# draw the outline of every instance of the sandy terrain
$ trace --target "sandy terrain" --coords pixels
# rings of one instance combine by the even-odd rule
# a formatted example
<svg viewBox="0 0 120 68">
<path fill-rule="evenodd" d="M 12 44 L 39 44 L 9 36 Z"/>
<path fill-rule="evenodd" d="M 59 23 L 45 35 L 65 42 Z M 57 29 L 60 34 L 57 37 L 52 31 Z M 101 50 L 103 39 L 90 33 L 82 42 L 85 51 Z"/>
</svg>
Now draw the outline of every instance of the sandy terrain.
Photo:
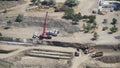
<svg viewBox="0 0 120 68">
<path fill-rule="evenodd" d="M 96 15 L 96 21 L 98 25 L 98 29 L 95 31 L 97 32 L 99 36 L 98 40 L 94 41 L 91 40 L 92 37 L 93 39 L 93 34 L 89 33 L 78 32 L 73 34 L 65 34 L 59 33 L 61 34 L 56 37 L 54 37 L 49 41 L 57 41 L 66 42 L 83 43 L 81 44 L 87 43 L 104 44 L 116 44 L 120 43 L 120 41 L 119 39 L 115 39 L 115 36 L 120 36 L 120 15 L 120 11 L 116 11 L 118 12 L 112 12 L 108 13 L 105 15 Z M 32 27 L 27 27 L 23 28 L 19 27 L 12 27 L 11 29 L 5 30 L 3 28 L 4 23 L 2 24 L 0 24 L 0 31 L 3 35 L 3 36 L 7 37 L 22 38 L 32 38 L 33 33 L 37 31 L 37 32 L 41 33 L 43 28 L 34 26 Z M 25 50 L 36 48 L 42 49 L 55 50 L 69 52 L 75 52 L 75 49 L 73 48 L 56 47 L 54 46 L 42 46 L 44 45 L 30 47 L 20 46 L 13 45 L 3 44 L 0 43 L 0 50 L 12 50 L 17 49 L 17 51 L 7 54 L 0 54 L 0 58 L 5 58 L 10 57 L 14 55 L 16 55 Z M 95 59 L 91 59 L 90 55 L 83 55 L 80 51 L 80 54 L 81 56 L 73 58 L 72 64 L 72 68 L 79 68 L 80 65 L 84 63 L 88 64 L 88 65 L 92 64 L 96 64 L 101 67 L 113 67 L 118 66 L 119 68 L 119 63 L 117 64 L 108 64 L 98 61 L 93 60 Z M 30 0 L 25 0 L 28 2 L 25 4 L 21 5 L 11 8 L 14 11 L 11 11 L 6 14 L 1 14 L 0 16 L 5 16 L 3 17 L 9 16 L 7 17 L 17 16 L 17 15 L 22 13 L 23 14 L 26 16 L 30 16 L 43 17 L 45 16 L 45 12 L 27 12 L 25 11 L 29 4 L 30 4 Z M 76 7 L 74 8 L 76 13 L 79 12 L 80 12 L 84 15 L 90 15 L 93 8 L 96 8 L 96 0 L 91 0 L 88 4 L 88 0 L 80 0 L 80 4 Z M 113 34 L 108 34 L 109 30 L 103 31 L 102 32 L 102 27 L 107 26 L 110 28 L 111 26 L 110 22 L 111 24 L 112 18 L 116 18 L 118 21 L 116 26 L 118 27 L 118 32 L 117 32 Z M 53 12 L 49 13 L 49 16 L 54 18 L 55 19 L 61 19 L 64 13 L 59 12 L 57 13 L 51 13 Z M 21 62 L 20 63 L 24 62 L 25 63 L 29 63 L 26 61 L 32 62 L 37 60 L 37 58 L 33 58 L 33 56 L 31 61 L 31 57 L 23 57 Z M 112 55 L 119 55 L 119 51 L 118 51 L 111 53 L 108 51 L 106 52 L 105 50 L 105 56 Z M 108 20 L 108 23 L 106 25 L 102 24 L 104 18 Z M 82 26 L 84 22 L 82 21 L 80 21 L 78 27 L 82 27 Z M 44 62 L 46 60 L 41 59 L 39 60 Z M 87 2 L 87 7 L 85 7 L 86 5 Z M 37 63 L 38 62 L 39 64 L 39 61 L 35 62 Z M 65 0 L 61 0 L 63 1 Z"/>
<path fill-rule="evenodd" d="M 97 32 L 99 35 L 99 39 L 96 41 L 91 41 L 91 39 L 93 36 L 93 34 L 85 34 L 81 32 L 75 33 L 71 36 L 70 34 L 70 37 L 56 37 L 51 40 L 61 41 L 72 42 L 87 43 L 89 42 L 90 43 L 92 42 L 98 44 L 107 44 L 105 43 L 109 44 L 107 43 L 114 44 L 118 44 L 119 42 L 120 41 L 114 38 L 115 36 L 119 36 L 120 31 L 118 31 L 118 32 L 114 34 L 108 35 L 109 30 L 107 31 L 102 31 L 102 28 L 104 25 L 100 23 L 104 20 L 102 19 L 107 19 L 109 20 L 107 25 L 105 26 L 111 27 L 110 21 L 111 23 L 112 19 L 113 18 L 117 18 L 119 23 L 120 19 L 119 15 L 118 17 L 117 15 L 120 13 L 119 11 L 117 12 L 109 13 L 105 15 L 101 16 L 103 15 L 96 15 L 97 18 L 96 19 L 99 28 L 98 28 Z M 8 30 L 2 30 L 0 27 L 0 29 L 4 36 L 16 37 L 27 38 L 31 38 L 33 33 L 37 31 L 37 32 L 41 32 L 41 29 L 39 27 L 35 27 L 19 28 L 16 27 Z M 26 4 L 19 6 L 14 7 L 14 11 L 9 12 L 8 15 L 9 17 L 9 13 L 11 15 L 19 14 L 17 13 L 23 13 L 27 16 L 40 16 L 44 17 L 45 13 L 43 12 L 30 12 L 26 13 L 25 10 L 26 6 L 28 6 L 29 2 L 30 4 L 29 0 L 27 0 L 28 2 Z M 81 0 L 80 3 L 81 4 L 77 7 L 76 12 L 79 11 L 77 12 L 81 12 L 81 13 L 86 15 L 87 13 L 88 15 L 91 14 L 91 10 L 96 7 L 93 7 L 96 5 L 96 1 L 94 0 L 93 0 L 88 3 L 88 7 L 84 7 L 86 2 L 88 1 L 86 0 Z M 59 18 L 64 14 L 60 13 L 49 13 L 49 17 L 50 16 L 54 18 Z M 82 27 L 81 24 L 82 26 L 81 20 L 79 26 Z M 119 24 L 118 22 L 117 27 L 120 29 L 119 27 L 120 23 Z M 19 7 L 19 11 L 18 9 Z"/>
</svg>

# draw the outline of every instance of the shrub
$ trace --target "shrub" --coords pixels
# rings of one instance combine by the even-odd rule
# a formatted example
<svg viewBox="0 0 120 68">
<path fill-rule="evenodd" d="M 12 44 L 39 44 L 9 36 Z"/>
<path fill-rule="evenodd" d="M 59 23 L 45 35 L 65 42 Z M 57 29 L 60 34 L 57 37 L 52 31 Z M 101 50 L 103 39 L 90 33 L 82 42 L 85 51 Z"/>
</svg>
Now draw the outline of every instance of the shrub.
<svg viewBox="0 0 120 68">
<path fill-rule="evenodd" d="M 113 18 L 112 21 L 111 25 L 112 23 L 114 26 L 117 22 L 117 19 Z"/>
<path fill-rule="evenodd" d="M 71 24 L 79 24 L 77 23 L 81 18 L 81 13 L 77 13 L 79 14 L 74 14 L 72 19 L 73 23 Z"/>
<path fill-rule="evenodd" d="M 66 0 L 65 5 L 70 6 L 68 7 L 72 7 L 78 5 L 78 0 Z"/>
<path fill-rule="evenodd" d="M 24 15 L 22 14 L 20 14 L 17 16 L 15 21 L 20 23 L 21 22 L 23 21 L 24 17 Z"/>
<path fill-rule="evenodd" d="M 93 35 L 93 39 L 96 40 L 98 39 L 98 34 L 95 32 Z"/>
<path fill-rule="evenodd" d="M 68 19 L 72 19 L 74 15 L 74 10 L 73 9 L 69 9 L 64 11 L 65 15 L 64 14 L 63 18 Z"/>
<path fill-rule="evenodd" d="M 40 5 L 41 1 L 42 0 L 31 0 L 32 4 L 35 5 Z"/>
<path fill-rule="evenodd" d="M 104 27 L 103 26 L 102 31 L 104 31 L 108 29 L 107 25 L 106 27 Z"/>
<path fill-rule="evenodd" d="M 72 24 L 77 25 L 75 24 L 79 24 L 77 22 L 81 19 L 82 19 L 81 13 L 75 14 L 74 15 L 74 10 L 72 9 L 67 9 L 69 10 L 65 10 L 65 15 L 62 17 L 66 19 L 71 19 L 72 20 Z"/>
<path fill-rule="evenodd" d="M 94 23 L 90 23 L 92 24 L 92 28 L 95 29 L 97 25 L 96 21 L 92 22 Z"/>
<path fill-rule="evenodd" d="M 85 26 L 85 32 L 89 32 L 92 28 L 90 23 L 87 23 L 87 26 Z"/>
<path fill-rule="evenodd" d="M 94 23 L 94 22 L 96 18 L 96 16 L 95 15 L 91 15 L 88 17 L 89 19 L 88 23 L 89 22 L 90 23 Z"/>
<path fill-rule="evenodd" d="M 12 21 L 10 19 L 8 22 L 7 20 L 7 25 L 11 25 L 12 23 Z"/>
<path fill-rule="evenodd" d="M 85 15 L 81 17 L 83 18 L 81 19 L 88 19 L 90 17 L 86 15 Z"/>
<path fill-rule="evenodd" d="M 56 3 L 56 1 L 54 0 L 44 0 L 42 3 L 42 5 L 51 6 L 51 5 L 55 5 Z"/>
<path fill-rule="evenodd" d="M 32 4 L 35 5 L 37 1 L 38 0 L 31 0 Z"/>
<path fill-rule="evenodd" d="M 110 28 L 111 33 L 113 33 L 117 32 L 118 28 L 114 25 L 114 26 Z"/>
<path fill-rule="evenodd" d="M 102 23 L 105 24 L 107 23 L 107 19 L 104 19 Z"/>
</svg>

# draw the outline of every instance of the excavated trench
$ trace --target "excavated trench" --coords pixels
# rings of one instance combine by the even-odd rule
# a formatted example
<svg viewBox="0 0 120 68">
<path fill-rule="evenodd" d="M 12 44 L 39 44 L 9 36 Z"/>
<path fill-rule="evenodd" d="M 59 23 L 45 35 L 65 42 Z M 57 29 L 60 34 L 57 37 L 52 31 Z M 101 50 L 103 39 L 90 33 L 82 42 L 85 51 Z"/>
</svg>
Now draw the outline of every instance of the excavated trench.
<svg viewBox="0 0 120 68">
<path fill-rule="evenodd" d="M 120 52 L 119 54 L 120 50 L 120 44 L 116 45 L 101 45 L 95 46 L 96 51 L 102 51 L 104 53 L 102 57 L 97 58 L 96 60 L 98 60 L 105 63 L 120 63 Z"/>
<path fill-rule="evenodd" d="M 0 54 L 7 54 L 15 51 L 17 50 L 0 50 Z"/>
<path fill-rule="evenodd" d="M 45 45 L 44 43 L 37 43 L 36 45 L 40 45 L 40 44 L 44 45 L 55 46 L 62 47 L 66 47 L 79 48 L 83 49 L 87 47 L 90 47 L 88 46 L 92 44 L 90 43 L 86 44 L 74 43 L 65 42 L 55 41 L 46 41 Z M 27 46 L 35 45 L 34 43 L 33 45 L 33 39 L 23 39 L 19 38 L 5 37 L 0 37 L 1 44 L 2 43 L 14 44 L 18 45 L 17 44 L 19 45 L 21 42 L 21 45 L 25 46 L 29 45 Z M 2 42 L 3 41 L 5 42 Z M 30 45 L 30 44 L 31 44 L 32 45 Z M 93 43 L 93 45 L 94 45 L 94 44 Z"/>
</svg>

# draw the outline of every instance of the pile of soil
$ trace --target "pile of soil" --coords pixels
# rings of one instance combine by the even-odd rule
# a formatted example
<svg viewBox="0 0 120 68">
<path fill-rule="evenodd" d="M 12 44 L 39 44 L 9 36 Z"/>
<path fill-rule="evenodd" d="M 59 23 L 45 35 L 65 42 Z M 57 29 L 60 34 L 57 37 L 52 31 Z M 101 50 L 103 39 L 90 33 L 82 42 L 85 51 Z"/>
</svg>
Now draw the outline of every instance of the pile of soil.
<svg viewBox="0 0 120 68">
<path fill-rule="evenodd" d="M 59 31 L 64 31 L 70 33 L 79 32 L 80 30 L 80 28 L 76 26 L 71 24 L 70 22 L 66 22 L 59 19 L 56 19 L 48 18 L 47 23 L 47 28 L 51 28 L 49 29 L 54 28 L 61 30 Z M 40 27 L 43 27 L 44 19 L 45 18 L 39 17 L 29 17 L 31 16 L 27 17 L 29 16 L 25 17 L 24 18 L 23 22 L 18 23 L 18 22 L 13 23 L 14 27 L 15 26 L 21 27 L 19 26 L 23 27 L 34 26 Z"/>
<path fill-rule="evenodd" d="M 120 44 L 115 44 L 117 45 L 98 45 L 94 46 L 95 49 L 102 50 L 103 51 L 109 49 L 115 51 L 120 50 Z"/>
<path fill-rule="evenodd" d="M 103 56 L 103 57 L 96 59 L 100 61 L 101 61 L 105 63 L 120 63 L 120 56 Z"/>
</svg>

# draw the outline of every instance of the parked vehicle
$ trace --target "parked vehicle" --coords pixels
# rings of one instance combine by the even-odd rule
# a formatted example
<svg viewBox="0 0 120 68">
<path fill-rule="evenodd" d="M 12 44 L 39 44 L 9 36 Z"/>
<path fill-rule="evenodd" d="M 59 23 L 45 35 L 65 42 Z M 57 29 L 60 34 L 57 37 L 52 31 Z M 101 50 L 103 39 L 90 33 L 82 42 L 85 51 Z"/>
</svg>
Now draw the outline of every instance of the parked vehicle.
<svg viewBox="0 0 120 68">
<path fill-rule="evenodd" d="M 95 57 L 99 57 L 103 56 L 103 52 L 97 52 L 91 56 L 94 58 Z"/>
</svg>

